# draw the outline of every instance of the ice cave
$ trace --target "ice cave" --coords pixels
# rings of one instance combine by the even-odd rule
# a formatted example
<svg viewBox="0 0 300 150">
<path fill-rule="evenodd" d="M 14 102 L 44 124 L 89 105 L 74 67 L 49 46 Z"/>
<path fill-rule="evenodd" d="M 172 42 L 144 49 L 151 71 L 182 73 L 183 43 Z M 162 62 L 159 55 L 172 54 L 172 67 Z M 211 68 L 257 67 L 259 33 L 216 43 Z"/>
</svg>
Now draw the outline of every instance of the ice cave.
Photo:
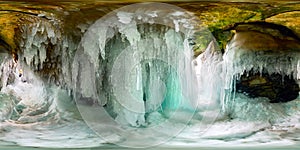
<svg viewBox="0 0 300 150">
<path fill-rule="evenodd" d="M 153 1 L 131 0 L 10 0 L 0 1 L 0 143 L 0 149 L 161 149 L 195 149 L 199 150 L 222 149 L 300 149 L 300 1 L 284 0 L 212 0 L 157 0 Z"/>
</svg>

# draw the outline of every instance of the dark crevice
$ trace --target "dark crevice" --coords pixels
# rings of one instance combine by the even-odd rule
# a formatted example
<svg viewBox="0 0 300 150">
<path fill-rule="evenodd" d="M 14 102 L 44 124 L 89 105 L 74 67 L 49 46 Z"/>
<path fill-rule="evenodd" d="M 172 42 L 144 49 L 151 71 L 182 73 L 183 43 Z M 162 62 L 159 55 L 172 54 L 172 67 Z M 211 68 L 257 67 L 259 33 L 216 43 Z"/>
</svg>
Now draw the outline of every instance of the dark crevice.
<svg viewBox="0 0 300 150">
<path fill-rule="evenodd" d="M 249 71 L 251 72 L 245 73 L 243 74 L 239 80 L 237 80 L 236 85 L 236 89 L 238 93 L 243 93 L 249 97 L 253 98 L 260 97 L 265 97 L 269 99 L 271 104 L 272 103 L 282 103 L 291 101 L 296 99 L 299 95 L 299 90 L 300 92 L 299 86 L 292 76 L 283 75 L 276 73 L 269 74 L 265 73 L 259 74 L 261 73 L 253 73 L 253 71 Z"/>
<path fill-rule="evenodd" d="M 0 10 L 2 12 L 12 12 L 24 14 L 28 15 L 35 16 L 49 20 L 52 20 L 46 17 L 48 16 L 39 16 L 39 14 L 32 13 L 23 11 L 11 10 Z"/>
<path fill-rule="evenodd" d="M 1 37 L 0 40 L 0 53 L 10 53 L 11 49 L 11 46 L 5 42 Z"/>
<path fill-rule="evenodd" d="M 243 23 L 245 22 L 236 23 L 233 25 L 223 30 L 224 31 L 228 31 L 238 29 L 238 26 L 243 25 L 251 25 L 256 27 L 254 28 L 253 26 L 253 29 L 257 29 L 259 27 L 263 29 L 272 29 L 278 31 L 284 36 L 291 37 L 300 42 L 300 38 L 293 32 L 295 31 L 293 31 L 287 27 L 282 25 L 271 23 L 266 22 L 262 21 L 255 21 L 257 22 L 253 22 Z"/>
</svg>

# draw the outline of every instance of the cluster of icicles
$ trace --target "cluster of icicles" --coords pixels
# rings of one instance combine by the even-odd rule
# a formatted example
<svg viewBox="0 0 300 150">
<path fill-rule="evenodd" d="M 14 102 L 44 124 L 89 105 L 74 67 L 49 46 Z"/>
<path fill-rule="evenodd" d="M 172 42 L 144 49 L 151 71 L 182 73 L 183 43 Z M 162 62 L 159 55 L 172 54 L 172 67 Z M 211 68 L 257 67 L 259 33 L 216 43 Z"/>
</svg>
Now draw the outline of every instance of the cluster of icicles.
<svg viewBox="0 0 300 150">
<path fill-rule="evenodd" d="M 144 126 L 147 122 L 147 116 L 152 113 L 159 112 L 167 117 L 173 111 L 178 109 L 192 112 L 199 111 L 213 110 L 217 112 L 222 111 L 226 116 L 231 110 L 236 96 L 235 87 L 235 82 L 246 72 L 252 71 L 257 72 L 277 73 L 293 77 L 296 81 L 300 81 L 300 53 L 292 52 L 288 54 L 265 54 L 261 52 L 255 52 L 251 53 L 234 45 L 234 41 L 228 44 L 225 54 L 221 53 L 215 41 L 210 42 L 205 52 L 193 60 L 193 48 L 190 44 L 195 28 L 191 25 L 190 20 L 184 12 L 176 12 L 168 13 L 163 21 L 170 26 L 156 24 L 162 14 L 154 11 L 143 14 L 138 14 L 123 12 L 118 13 L 110 19 L 97 21 L 86 32 L 78 46 L 69 39 L 63 36 L 61 32 L 56 27 L 60 25 L 43 21 L 39 21 L 22 28 L 22 39 L 20 45 L 21 51 L 19 55 L 19 62 L 15 62 L 7 56 L 2 56 L 1 75 L 2 92 L 17 97 L 12 103 L 8 102 L 11 112 L 18 107 L 25 106 L 29 113 L 33 110 L 29 106 L 42 109 L 38 114 L 42 121 L 44 116 L 56 116 L 51 114 L 56 111 L 55 96 L 51 96 L 53 87 L 36 75 L 34 71 L 40 70 L 48 66 L 43 66 L 44 62 L 57 63 L 56 68 L 60 71 L 58 88 L 67 88 L 70 95 L 103 106 L 113 118 L 131 126 Z M 2 113 L 2 120 L 7 119 L 7 115 L 13 113 Z M 61 58 L 61 62 L 50 62 L 57 57 Z M 50 47 L 49 45 L 53 45 L 51 54 L 46 54 Z M 25 122 L 34 122 L 27 118 Z M 30 97 L 23 96 L 30 95 Z"/>
</svg>

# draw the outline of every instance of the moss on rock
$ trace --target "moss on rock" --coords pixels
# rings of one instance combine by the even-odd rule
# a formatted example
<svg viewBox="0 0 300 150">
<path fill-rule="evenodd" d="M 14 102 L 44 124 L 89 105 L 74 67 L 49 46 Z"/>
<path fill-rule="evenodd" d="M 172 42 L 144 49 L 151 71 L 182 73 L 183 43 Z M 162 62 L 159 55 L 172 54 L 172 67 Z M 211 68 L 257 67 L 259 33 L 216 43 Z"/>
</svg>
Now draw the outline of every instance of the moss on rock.
<svg viewBox="0 0 300 150">
<path fill-rule="evenodd" d="M 17 47 L 16 46 L 15 43 L 16 43 L 14 39 L 15 35 L 15 30 L 17 29 L 18 25 L 18 15 L 15 13 L 11 13 L 5 12 L 7 13 L 0 13 L 0 36 L 2 40 L 8 44 L 12 51 L 13 50 Z"/>
<path fill-rule="evenodd" d="M 294 31 L 297 35 L 299 38 L 300 36 L 300 11 L 291 11 L 293 12 L 288 12 L 279 14 L 266 19 L 266 22 L 274 23 L 286 26 L 287 27 Z"/>
</svg>

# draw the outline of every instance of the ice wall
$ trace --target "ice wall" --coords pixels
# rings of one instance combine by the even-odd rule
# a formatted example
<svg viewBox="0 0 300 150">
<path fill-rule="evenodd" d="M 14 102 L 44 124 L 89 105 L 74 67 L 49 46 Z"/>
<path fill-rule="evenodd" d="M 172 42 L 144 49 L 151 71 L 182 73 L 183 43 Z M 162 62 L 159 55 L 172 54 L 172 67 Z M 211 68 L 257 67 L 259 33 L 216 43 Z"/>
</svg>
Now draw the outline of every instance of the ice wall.
<svg viewBox="0 0 300 150">
<path fill-rule="evenodd" d="M 118 121 L 122 124 L 127 124 L 133 126 L 142 126 L 147 124 L 147 117 L 153 112 L 159 112 L 167 116 L 173 111 L 180 109 L 193 111 L 197 104 L 197 86 L 196 79 L 192 64 L 193 51 L 188 39 L 193 35 L 193 28 L 191 25 L 189 15 L 184 12 L 177 12 L 173 10 L 169 12 L 138 9 L 133 11 L 119 11 L 95 22 L 87 31 L 83 37 L 75 56 L 73 67 L 73 79 L 78 99 L 89 101 L 94 104 L 97 103 L 107 108 L 107 111 Z"/>
<path fill-rule="evenodd" d="M 58 112 L 62 112 L 60 104 L 69 101 L 69 106 L 73 108 L 71 100 L 67 97 L 64 99 L 58 99 L 57 92 L 63 89 L 71 89 L 71 75 L 70 73 L 71 55 L 76 50 L 74 42 L 61 33 L 62 25 L 58 19 L 53 18 L 51 19 L 38 16 L 27 16 L 20 20 L 22 24 L 16 32 L 16 43 L 17 47 L 16 52 L 16 57 L 14 58 L 8 54 L 1 56 L 1 96 L 9 95 L 12 99 L 11 107 L 5 107 L 10 109 L 10 113 L 6 118 L 14 120 L 23 123 L 30 123 L 48 120 L 48 119 L 59 118 Z"/>
</svg>

